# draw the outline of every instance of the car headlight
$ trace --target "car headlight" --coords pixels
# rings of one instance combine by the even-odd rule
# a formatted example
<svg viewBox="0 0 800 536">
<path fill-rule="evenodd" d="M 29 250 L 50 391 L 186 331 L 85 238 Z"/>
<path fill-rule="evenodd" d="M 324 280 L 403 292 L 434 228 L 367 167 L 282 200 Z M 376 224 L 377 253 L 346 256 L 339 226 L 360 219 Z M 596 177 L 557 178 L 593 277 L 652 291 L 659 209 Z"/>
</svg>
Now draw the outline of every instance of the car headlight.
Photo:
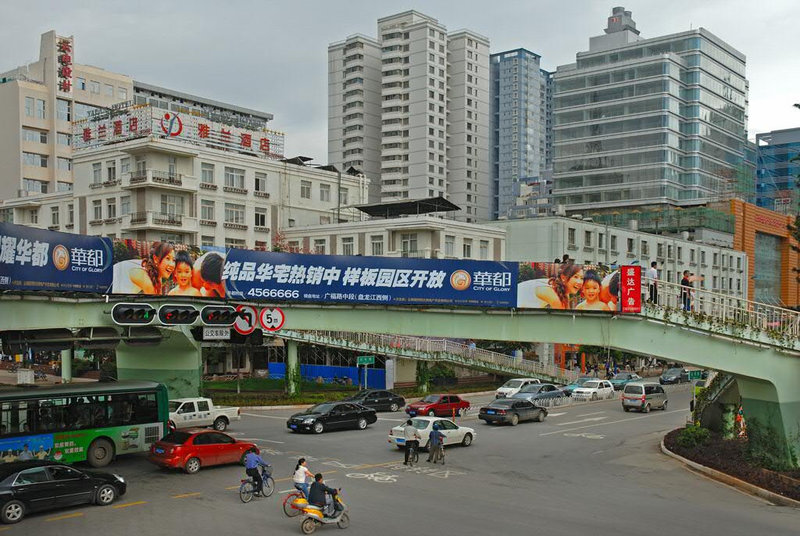
<svg viewBox="0 0 800 536">
<path fill-rule="evenodd" d="M 304 424 L 310 424 L 314 422 L 315 418 L 311 417 L 307 418 L 306 417 L 303 421 Z"/>
<path fill-rule="evenodd" d="M 115 473 L 113 475 L 119 482 L 124 483 L 125 481 L 125 480 L 122 476 Z"/>
</svg>

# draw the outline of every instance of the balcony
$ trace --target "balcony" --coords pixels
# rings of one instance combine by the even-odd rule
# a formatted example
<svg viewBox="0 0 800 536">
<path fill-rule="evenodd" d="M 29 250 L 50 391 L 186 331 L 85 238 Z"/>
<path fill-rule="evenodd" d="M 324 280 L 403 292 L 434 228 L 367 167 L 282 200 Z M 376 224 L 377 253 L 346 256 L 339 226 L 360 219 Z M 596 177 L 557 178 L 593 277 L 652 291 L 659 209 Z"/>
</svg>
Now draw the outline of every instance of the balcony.
<svg viewBox="0 0 800 536">
<path fill-rule="evenodd" d="M 268 199 L 270 198 L 270 193 L 262 191 L 256 190 L 254 192 L 254 196 L 263 198 Z"/>
<path fill-rule="evenodd" d="M 233 193 L 244 195 L 247 195 L 248 191 L 248 189 L 231 186 L 226 186 L 228 185 L 222 187 L 224 192 Z"/>
<path fill-rule="evenodd" d="M 143 170 L 139 170 L 123 175 L 122 182 L 122 189 L 128 189 L 154 187 L 184 191 L 196 191 L 199 183 L 195 177 L 176 173 L 171 173 L 163 171 L 151 169 Z"/>
<path fill-rule="evenodd" d="M 178 228 L 183 228 L 194 229 L 198 222 L 197 218 L 187 217 L 181 214 L 166 213 L 151 211 L 145 211 L 130 213 L 122 217 L 122 224 L 123 230 L 130 229 L 165 229 L 170 230 Z"/>
<path fill-rule="evenodd" d="M 218 223 L 214 220 L 201 219 L 199 222 L 201 226 L 205 226 L 216 227 Z"/>
<path fill-rule="evenodd" d="M 224 228 L 230 229 L 243 230 L 247 230 L 248 226 L 244 224 L 235 223 L 231 222 L 225 222 L 224 224 Z"/>
<path fill-rule="evenodd" d="M 217 190 L 218 189 L 217 185 L 213 183 L 202 182 L 201 181 L 199 185 L 201 189 L 213 190 Z"/>
<path fill-rule="evenodd" d="M 254 230 L 255 232 L 264 233 L 268 233 L 270 232 L 270 228 L 269 227 L 261 226 L 254 226 Z"/>
</svg>

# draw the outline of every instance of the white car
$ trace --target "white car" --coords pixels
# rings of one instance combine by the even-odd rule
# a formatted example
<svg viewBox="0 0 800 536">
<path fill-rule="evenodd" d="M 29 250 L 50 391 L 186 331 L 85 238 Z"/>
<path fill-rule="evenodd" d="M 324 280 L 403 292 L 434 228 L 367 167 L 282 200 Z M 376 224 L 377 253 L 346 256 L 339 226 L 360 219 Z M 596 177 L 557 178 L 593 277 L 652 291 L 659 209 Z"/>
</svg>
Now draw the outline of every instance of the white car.
<svg viewBox="0 0 800 536">
<path fill-rule="evenodd" d="M 612 384 L 606 380 L 591 380 L 585 382 L 583 385 L 573 390 L 572 397 L 576 399 L 589 400 L 608 399 L 614 397 L 614 389 Z"/>
<path fill-rule="evenodd" d="M 542 382 L 538 379 L 532 378 L 517 378 L 508 380 L 505 384 L 496 390 L 496 398 L 508 398 L 515 394 L 528 385 Z"/>
<path fill-rule="evenodd" d="M 170 428 L 180 429 L 194 427 L 206 427 L 210 426 L 219 431 L 224 431 L 232 421 L 241 420 L 240 408 L 234 407 L 215 406 L 209 398 L 182 398 L 169 400 L 169 416 Z"/>
<path fill-rule="evenodd" d="M 429 446 L 429 435 L 432 429 L 432 423 L 438 423 L 440 431 L 444 434 L 444 445 L 449 445 L 460 444 L 464 446 L 469 446 L 474 440 L 476 436 L 475 429 L 458 425 L 449 419 L 435 417 L 419 416 L 411 419 L 413 425 L 418 431 L 422 439 L 419 444 L 426 450 Z M 405 422 L 404 424 L 395 427 L 390 430 L 388 438 L 388 442 L 393 444 L 399 448 L 404 448 L 405 444 L 404 434 Z"/>
</svg>

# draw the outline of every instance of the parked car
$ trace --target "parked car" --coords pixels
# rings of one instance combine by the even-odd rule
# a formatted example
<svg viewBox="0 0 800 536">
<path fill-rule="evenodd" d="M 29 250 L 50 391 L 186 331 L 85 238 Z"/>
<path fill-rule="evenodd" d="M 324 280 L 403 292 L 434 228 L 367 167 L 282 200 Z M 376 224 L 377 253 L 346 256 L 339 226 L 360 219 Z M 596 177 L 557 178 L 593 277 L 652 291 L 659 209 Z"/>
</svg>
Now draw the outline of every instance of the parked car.
<svg viewBox="0 0 800 536">
<path fill-rule="evenodd" d="M 450 419 L 424 416 L 426 417 L 417 417 L 412 419 L 412 424 L 418 431 L 422 439 L 420 443 L 421 447 L 427 450 L 430 445 L 429 436 L 433 422 L 438 423 L 440 431 L 444 434 L 444 446 L 458 444 L 464 446 L 469 446 L 474 441 L 476 434 L 473 428 L 458 425 Z M 391 428 L 389 433 L 388 442 L 400 448 L 405 447 L 404 430 L 406 423 Z"/>
<path fill-rule="evenodd" d="M 428 416 L 446 416 L 459 415 L 464 411 L 470 407 L 470 403 L 456 395 L 437 395 L 428 395 L 419 401 L 408 405 L 405 410 L 409 416 L 427 415 Z"/>
<path fill-rule="evenodd" d="M 382 390 L 363 390 L 343 400 L 357 403 L 363 406 L 371 408 L 377 411 L 384 410 L 394 412 L 405 406 L 405 398 L 390 391 Z"/>
<path fill-rule="evenodd" d="M 222 432 L 197 428 L 197 429 L 177 430 L 169 433 L 162 439 L 152 445 L 148 457 L 148 461 L 161 467 L 183 469 L 186 473 L 193 474 L 199 471 L 203 467 L 226 464 L 243 463 L 245 454 L 250 450 L 260 453 L 259 449 L 254 443 L 237 440 Z"/>
<path fill-rule="evenodd" d="M 511 397 L 513 399 L 518 399 L 530 401 L 545 401 L 553 405 L 558 405 L 559 402 L 565 400 L 566 396 L 564 392 L 553 384 L 530 384 Z"/>
<path fill-rule="evenodd" d="M 627 383 L 635 382 L 643 380 L 639 375 L 631 372 L 618 372 L 614 377 L 609 380 L 611 383 L 615 390 L 622 390 Z"/>
<path fill-rule="evenodd" d="M 563 387 L 561 389 L 567 397 L 572 396 L 573 391 L 577 388 L 583 386 L 586 382 L 596 380 L 598 379 L 594 377 L 585 376 L 587 377 L 580 377 L 574 381 L 574 382 Z"/>
<path fill-rule="evenodd" d="M 509 380 L 499 388 L 496 391 L 495 398 L 506 398 L 515 394 L 528 385 L 541 383 L 540 379 L 530 378 L 518 378 Z"/>
<path fill-rule="evenodd" d="M 319 434 L 331 430 L 350 428 L 365 429 L 368 425 L 377 422 L 376 410 L 351 402 L 325 402 L 312 407 L 303 412 L 292 415 L 287 421 L 287 428 L 294 432 L 309 431 Z"/>
<path fill-rule="evenodd" d="M 9 524 L 19 522 L 29 513 L 75 505 L 86 504 L 109 505 L 126 492 L 126 482 L 121 476 L 99 471 L 84 470 L 49 461 L 37 460 L 0 464 L 0 521 Z"/>
<path fill-rule="evenodd" d="M 217 431 L 224 431 L 232 421 L 237 421 L 241 419 L 240 408 L 215 406 L 210 398 L 182 398 L 169 401 L 169 423 L 170 429 L 180 429 L 211 426 Z"/>
<path fill-rule="evenodd" d="M 634 409 L 647 413 L 655 407 L 666 411 L 668 404 L 668 398 L 666 393 L 662 386 L 654 382 L 636 382 L 627 384 L 624 388 L 622 396 L 622 404 L 623 410 L 627 412 Z"/>
<path fill-rule="evenodd" d="M 485 421 L 487 424 L 502 423 L 507 423 L 515 426 L 522 421 L 533 420 L 539 422 L 544 421 L 547 415 L 547 409 L 535 406 L 530 400 L 512 398 L 493 400 L 487 406 L 480 408 L 478 418 Z M 518 396 L 523 393 L 519 393 L 513 396 Z"/>
<path fill-rule="evenodd" d="M 593 380 L 585 382 L 582 386 L 575 389 L 572 395 L 575 399 L 580 399 L 585 400 L 589 399 L 594 400 L 610 398 L 614 396 L 614 389 L 610 381 L 606 380 L 593 379 Z"/>
<path fill-rule="evenodd" d="M 659 382 L 661 385 L 670 384 L 677 384 L 687 382 L 689 381 L 689 373 L 688 369 L 684 368 L 670 368 L 662 374 L 659 378 Z"/>
</svg>

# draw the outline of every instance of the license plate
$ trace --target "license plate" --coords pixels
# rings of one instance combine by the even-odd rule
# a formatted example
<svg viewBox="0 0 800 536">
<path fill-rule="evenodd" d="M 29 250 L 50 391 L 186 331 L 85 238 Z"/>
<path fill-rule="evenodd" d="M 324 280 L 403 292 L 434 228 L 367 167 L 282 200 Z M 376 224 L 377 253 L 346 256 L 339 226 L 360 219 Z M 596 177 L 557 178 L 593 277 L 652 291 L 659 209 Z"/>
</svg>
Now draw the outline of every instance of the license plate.
<svg viewBox="0 0 800 536">
<path fill-rule="evenodd" d="M 297 429 L 298 426 L 296 424 L 292 424 L 291 423 L 290 428 L 295 429 Z"/>
<path fill-rule="evenodd" d="M 417 412 L 412 410 L 410 412 L 409 410 L 409 415 L 413 416 L 417 414 Z"/>
<path fill-rule="evenodd" d="M 487 414 L 495 415 L 495 411 L 493 410 L 487 410 Z"/>
<path fill-rule="evenodd" d="M 396 440 L 397 444 L 405 444 L 405 441 L 407 441 L 403 438 L 397 438 Z"/>
<path fill-rule="evenodd" d="M 156 448 L 155 447 L 154 452 L 158 454 L 162 454 L 164 453 L 164 449 L 162 448 Z"/>
</svg>

